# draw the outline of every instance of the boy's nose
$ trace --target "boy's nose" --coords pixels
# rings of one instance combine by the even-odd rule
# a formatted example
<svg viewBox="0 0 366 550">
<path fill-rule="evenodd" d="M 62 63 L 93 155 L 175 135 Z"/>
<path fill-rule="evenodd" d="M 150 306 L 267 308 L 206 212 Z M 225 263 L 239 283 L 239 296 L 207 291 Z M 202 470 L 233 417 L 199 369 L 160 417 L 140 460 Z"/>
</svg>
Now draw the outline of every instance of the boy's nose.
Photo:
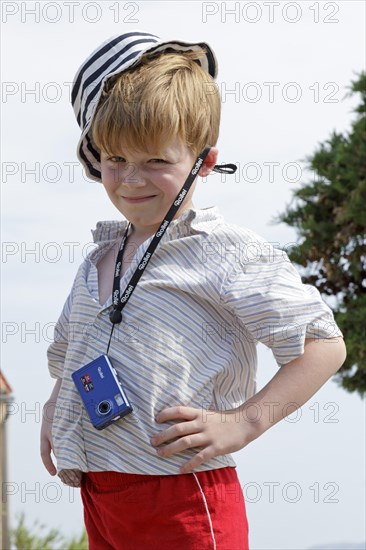
<svg viewBox="0 0 366 550">
<path fill-rule="evenodd" d="M 142 170 L 136 164 L 132 163 L 128 163 L 120 174 L 120 181 L 123 185 L 128 186 L 134 187 L 139 186 L 145 186 L 145 178 Z"/>
</svg>

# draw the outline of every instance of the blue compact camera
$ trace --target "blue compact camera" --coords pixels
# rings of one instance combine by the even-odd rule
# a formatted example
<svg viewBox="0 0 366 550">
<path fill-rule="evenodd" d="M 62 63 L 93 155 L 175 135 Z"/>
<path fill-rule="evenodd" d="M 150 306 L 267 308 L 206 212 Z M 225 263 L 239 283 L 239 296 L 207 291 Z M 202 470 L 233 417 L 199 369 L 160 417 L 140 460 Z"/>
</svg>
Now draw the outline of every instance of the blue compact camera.
<svg viewBox="0 0 366 550">
<path fill-rule="evenodd" d="M 112 365 L 107 355 L 101 355 L 101 356 L 71 374 L 77 389 L 80 394 L 93 426 L 98 430 L 102 430 L 114 422 L 130 413 L 133 409 L 119 380 L 116 371 Z"/>
</svg>

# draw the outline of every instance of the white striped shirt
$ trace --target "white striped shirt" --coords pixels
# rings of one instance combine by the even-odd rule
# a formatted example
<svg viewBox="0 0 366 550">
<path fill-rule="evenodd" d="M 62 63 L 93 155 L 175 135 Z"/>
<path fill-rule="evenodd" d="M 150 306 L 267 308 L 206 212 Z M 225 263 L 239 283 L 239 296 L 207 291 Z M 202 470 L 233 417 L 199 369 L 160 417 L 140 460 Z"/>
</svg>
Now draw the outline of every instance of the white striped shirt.
<svg viewBox="0 0 366 550">
<path fill-rule="evenodd" d="M 334 322 L 333 315 L 315 287 L 303 284 L 297 271 L 284 253 L 250 230 L 226 223 L 216 207 L 204 209 L 188 209 L 170 224 L 123 313 L 123 322 L 115 327 L 109 354 L 133 407 L 134 411 L 101 431 L 92 426 L 71 377 L 71 373 L 106 352 L 111 326 L 109 315 L 112 308 L 111 296 L 104 305 L 99 304 L 96 261 L 122 238 L 127 222 L 99 222 L 92 234 L 97 245 L 81 265 L 55 330 L 55 340 L 48 349 L 49 369 L 52 377 L 62 379 L 52 431 L 55 452 L 59 471 L 64 468 L 77 468 L 83 471 L 114 471 L 145 474 L 178 474 L 179 467 L 197 453 L 198 449 L 189 449 L 169 457 L 159 457 L 150 442 L 152 435 L 177 421 L 157 424 L 154 419 L 159 410 L 178 404 L 198 408 L 206 415 L 211 410 L 223 410 L 237 408 L 256 392 L 257 343 L 261 342 L 271 348 L 278 364 L 283 365 L 303 354 L 305 337 L 329 338 L 343 335 Z M 129 267 L 120 280 L 122 293 L 153 237 L 140 245 Z M 199 471 L 237 465 L 230 454 L 211 459 L 195 470 Z"/>
</svg>

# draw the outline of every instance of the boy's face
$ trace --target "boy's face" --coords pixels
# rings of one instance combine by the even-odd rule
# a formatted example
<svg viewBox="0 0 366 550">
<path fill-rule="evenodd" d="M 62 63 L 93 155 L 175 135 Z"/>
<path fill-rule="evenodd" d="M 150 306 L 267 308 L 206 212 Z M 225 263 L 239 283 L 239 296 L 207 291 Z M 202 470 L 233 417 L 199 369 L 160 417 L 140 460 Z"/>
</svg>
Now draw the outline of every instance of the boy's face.
<svg viewBox="0 0 366 550">
<path fill-rule="evenodd" d="M 145 236 L 152 235 L 160 225 L 191 170 L 196 157 L 180 140 L 177 139 L 164 148 L 163 152 L 160 156 L 155 153 L 153 149 L 149 152 L 138 152 L 123 150 L 119 151 L 119 156 L 109 156 L 102 152 L 101 157 L 101 166 L 102 182 L 110 199 L 115 206 L 133 225 L 135 235 Z M 185 210 L 193 206 L 192 197 L 196 183 L 196 180 L 192 185 L 190 190 L 176 216 L 180 216 Z"/>
</svg>

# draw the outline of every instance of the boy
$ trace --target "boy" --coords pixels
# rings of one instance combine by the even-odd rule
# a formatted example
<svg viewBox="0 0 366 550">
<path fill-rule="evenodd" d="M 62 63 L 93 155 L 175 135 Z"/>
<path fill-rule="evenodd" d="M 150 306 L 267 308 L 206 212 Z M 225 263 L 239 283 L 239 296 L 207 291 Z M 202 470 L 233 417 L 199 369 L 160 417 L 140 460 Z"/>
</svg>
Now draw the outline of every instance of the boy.
<svg viewBox="0 0 366 550">
<path fill-rule="evenodd" d="M 93 235 L 98 246 L 81 265 L 55 331 L 55 340 L 48 351 L 50 373 L 57 381 L 48 403 L 41 434 L 41 457 L 50 474 L 57 474 L 50 455 L 52 449 L 57 459 L 57 472 L 63 482 L 80 488 L 90 549 L 202 549 L 243 550 L 248 548 L 248 528 L 243 497 L 231 453 L 243 448 L 283 418 L 288 402 L 301 407 L 343 363 L 346 349 L 331 312 L 314 287 L 304 285 L 283 251 L 274 249 L 251 230 L 226 224 L 216 207 L 197 210 L 193 204 L 194 183 L 189 190 L 181 191 L 188 174 L 208 176 L 211 171 L 229 170 L 233 165 L 216 166 L 221 102 L 213 81 L 217 73 L 217 61 L 209 45 L 162 41 L 149 33 L 131 32 L 108 39 L 86 59 L 75 76 L 71 100 L 82 132 L 77 154 L 90 178 L 102 182 L 110 199 L 127 221 L 98 223 Z M 95 430 L 85 412 L 70 374 L 107 351 L 133 406 L 133 412 L 102 430 Z M 271 348 L 281 369 L 259 393 L 255 392 L 256 345 L 259 340 Z M 177 207 L 171 222 L 165 220 L 172 203 Z M 150 253 L 150 246 L 160 238 L 156 252 Z M 278 404 L 269 414 L 268 402 Z"/>
</svg>

